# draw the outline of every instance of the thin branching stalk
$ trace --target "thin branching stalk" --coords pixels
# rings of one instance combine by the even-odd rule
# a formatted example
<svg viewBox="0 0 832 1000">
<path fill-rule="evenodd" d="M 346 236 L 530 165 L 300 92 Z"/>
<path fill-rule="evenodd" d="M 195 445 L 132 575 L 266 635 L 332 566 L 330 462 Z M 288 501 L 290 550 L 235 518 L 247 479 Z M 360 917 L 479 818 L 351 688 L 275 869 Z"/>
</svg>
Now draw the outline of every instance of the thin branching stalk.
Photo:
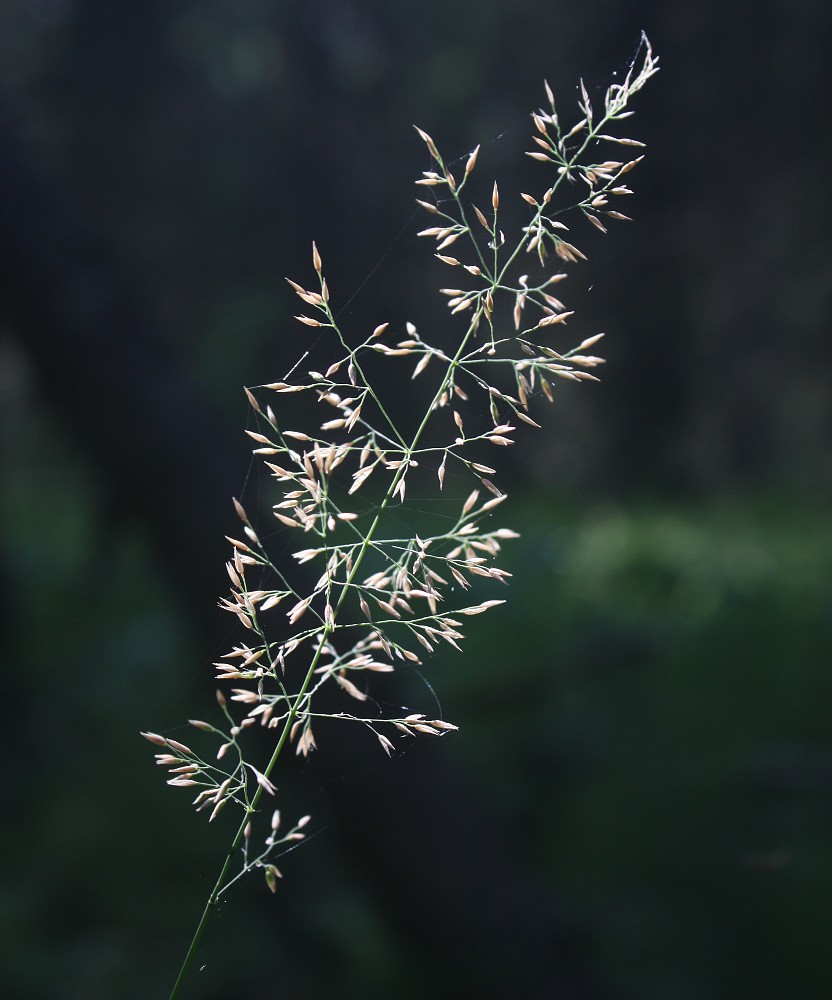
<svg viewBox="0 0 832 1000">
<path fill-rule="evenodd" d="M 571 311 L 552 293 L 567 273 L 553 270 L 585 260 L 563 219 L 578 217 L 605 233 L 609 221 L 628 218 L 611 206 L 632 193 L 623 180 L 643 157 L 601 159 L 601 148 L 642 147 L 637 140 L 612 133 L 631 113 L 629 101 L 659 68 L 646 37 L 623 83 L 610 85 L 597 114 L 582 82 L 578 122 L 563 129 L 547 83 L 547 107 L 532 114 L 534 148 L 527 155 L 544 164 L 550 179 L 540 195 L 521 194 L 531 216 L 513 237 L 506 237 L 505 198 L 496 181 L 476 188 L 477 203 L 469 198 L 481 149 L 470 152 L 457 179 L 429 134 L 418 128 L 433 163 L 418 180 L 432 224 L 418 235 L 435 239 L 437 259 L 460 276 L 457 288 L 441 288 L 452 316 L 465 317 L 464 325 L 424 339 L 415 325 L 382 323 L 358 340 L 342 330 L 330 305 L 330 292 L 317 246 L 312 247 L 313 289 L 289 279 L 304 308 L 297 321 L 331 343 L 328 367 L 245 389 L 257 426 L 247 432 L 276 485 L 271 508 L 253 520 L 270 526 L 262 537 L 239 500 L 234 501 L 243 536 L 229 539 L 231 592 L 219 605 L 239 619 L 245 637 L 216 663 L 218 721 L 189 720 L 191 726 L 215 742 L 213 759 L 172 738 L 149 732 L 143 736 L 158 747 L 157 763 L 170 771 L 169 784 L 195 790 L 194 806 L 212 821 L 230 804 L 242 815 L 169 997 L 179 996 L 218 900 L 239 878 L 258 868 L 273 893 L 281 876 L 274 859 L 304 837 L 305 815 L 282 836 L 280 810 L 273 810 L 263 835 L 261 802 L 277 793 L 272 776 L 288 745 L 305 757 L 317 748 L 316 729 L 336 721 L 357 723 L 372 733 L 388 756 L 402 739 L 446 735 L 455 725 L 406 710 L 392 712 L 371 698 L 371 674 L 416 665 L 444 644 L 460 649 L 463 621 L 505 603 L 480 588 L 505 583 L 510 575 L 496 564 L 503 541 L 517 536 L 510 528 L 492 526 L 493 512 L 506 500 L 490 452 L 513 444 L 518 422 L 540 427 L 534 413 L 540 396 L 553 401 L 555 384 L 594 381 L 602 359 L 588 352 L 604 334 L 589 336 L 571 350 L 559 345 Z M 417 418 L 409 423 L 391 390 L 373 374 L 379 361 L 392 367 L 410 361 L 410 379 L 433 380 Z M 286 395 L 302 394 L 324 409 L 326 419 L 294 428 Z M 274 527 L 294 540 L 291 560 L 276 566 L 266 545 Z M 261 765 L 246 735 L 251 726 L 275 733 L 273 747 Z M 408 505 L 408 488 L 421 490 L 418 509 Z M 339 707 L 358 702 L 361 712 Z"/>
</svg>

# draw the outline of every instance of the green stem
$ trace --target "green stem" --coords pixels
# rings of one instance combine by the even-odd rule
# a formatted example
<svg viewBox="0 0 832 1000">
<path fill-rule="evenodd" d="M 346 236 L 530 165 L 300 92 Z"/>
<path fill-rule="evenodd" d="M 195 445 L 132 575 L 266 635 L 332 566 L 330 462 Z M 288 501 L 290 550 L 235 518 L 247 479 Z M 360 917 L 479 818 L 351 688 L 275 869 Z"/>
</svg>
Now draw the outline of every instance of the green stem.
<svg viewBox="0 0 832 1000">
<path fill-rule="evenodd" d="M 217 904 L 227 871 L 245 834 L 246 827 L 263 793 L 263 789 L 259 784 L 241 824 L 230 847 L 218 877 L 206 903 L 174 986 L 169 996 L 169 1000 L 176 1000 L 193 962 L 210 917 Z M 269 762 L 263 773 L 267 778 L 276 764 L 298 712 L 299 707 L 313 676 L 331 628 L 328 624 L 324 630 L 318 647 L 303 683 L 291 707 L 277 744 Z"/>
<path fill-rule="evenodd" d="M 226 875 L 228 869 L 242 837 L 248 817 L 246 813 L 246 818 L 233 842 L 214 886 L 209 896 L 172 990 L 169 996 L 169 1000 L 175 1000 L 179 995 L 197 952 L 208 923 L 209 918 L 218 901 L 218 894 Z"/>
<path fill-rule="evenodd" d="M 258 786 L 224 861 L 222 867 L 204 908 L 173 988 L 169 996 L 169 1000 L 178 998 L 194 960 L 212 914 L 217 904 L 226 874 L 244 836 L 246 827 L 263 793 L 262 787 Z M 267 779 L 275 766 L 285 745 L 299 710 L 313 677 L 327 640 L 334 626 L 328 623 L 321 636 L 315 653 L 303 682 L 293 702 L 283 726 L 279 740 L 263 773 Z M 379 506 L 372 524 L 364 538 L 349 575 L 334 609 L 336 615 L 372 541 L 384 511 L 394 495 L 400 479 L 406 472 L 407 464 L 403 463 L 397 470 L 385 496 Z M 408 456 L 414 452 L 434 410 L 434 406 L 447 386 L 450 375 L 459 361 L 475 329 L 472 322 L 463 338 L 443 380 L 421 422 L 407 451 Z"/>
</svg>

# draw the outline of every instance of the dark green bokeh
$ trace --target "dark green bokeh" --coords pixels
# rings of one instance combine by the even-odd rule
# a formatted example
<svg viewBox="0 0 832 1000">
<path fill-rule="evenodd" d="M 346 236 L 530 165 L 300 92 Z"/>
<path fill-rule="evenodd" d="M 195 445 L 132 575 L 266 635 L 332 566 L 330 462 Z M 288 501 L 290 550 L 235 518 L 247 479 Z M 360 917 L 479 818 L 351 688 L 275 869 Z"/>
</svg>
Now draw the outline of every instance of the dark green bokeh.
<svg viewBox="0 0 832 1000">
<path fill-rule="evenodd" d="M 512 498 L 499 512 L 523 537 L 505 550 L 513 579 L 507 606 L 473 622 L 465 656 L 441 656 L 425 675 L 460 734 L 390 762 L 360 739 L 327 732 L 318 758 L 279 779 L 288 810 L 312 811 L 319 834 L 287 859 L 277 899 L 252 879 L 223 906 L 188 995 L 207 998 L 448 995 L 717 1000 L 740 996 L 826 998 L 832 991 L 824 920 L 832 884 L 832 674 L 832 482 L 829 207 L 823 97 L 832 18 L 825 3 L 702 4 L 487 2 L 170 2 L 125 6 L 79 0 L 17 0 L 1 12 L 0 368 L 5 742 L 1 981 L 12 997 L 164 997 L 229 834 L 189 812 L 185 794 L 166 789 L 138 729 L 181 735 L 183 720 L 213 711 L 210 667 L 233 633 L 216 610 L 233 493 L 258 496 L 241 432 L 248 419 L 240 385 L 279 379 L 308 343 L 283 275 L 304 279 L 316 238 L 345 324 L 362 331 L 383 320 L 446 323 L 440 299 L 426 292 L 447 280 L 415 233 L 412 180 L 427 163 L 411 123 L 426 127 L 451 157 L 483 142 L 479 165 L 508 192 L 536 182 L 522 151 L 545 76 L 566 109 L 581 75 L 594 94 L 624 70 L 645 29 L 664 66 L 637 102 L 633 133 L 650 144 L 626 227 L 579 234 L 590 259 L 564 288 L 576 337 L 609 330 L 603 386 L 560 391 L 546 428 L 505 457 Z M 400 696 L 430 708 L 431 693 L 414 677 Z"/>
</svg>

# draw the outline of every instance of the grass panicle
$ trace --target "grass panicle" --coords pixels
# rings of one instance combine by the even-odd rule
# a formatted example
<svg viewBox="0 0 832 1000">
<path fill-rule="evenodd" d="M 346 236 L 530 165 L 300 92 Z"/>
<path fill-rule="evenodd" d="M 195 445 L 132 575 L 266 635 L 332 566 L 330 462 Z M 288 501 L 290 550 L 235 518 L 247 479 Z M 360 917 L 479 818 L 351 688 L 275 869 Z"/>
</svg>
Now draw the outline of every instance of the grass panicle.
<svg viewBox="0 0 832 1000">
<path fill-rule="evenodd" d="M 428 133 L 417 127 L 431 163 L 416 182 L 429 225 L 418 236 L 433 241 L 435 257 L 452 275 L 441 290 L 451 316 L 446 330 L 425 334 L 415 324 L 384 319 L 363 333 L 344 330 L 337 319 L 321 253 L 313 243 L 309 278 L 288 281 L 299 300 L 299 337 L 317 336 L 328 353 L 327 365 L 245 390 L 255 424 L 247 433 L 274 486 L 270 510 L 253 512 L 234 499 L 240 529 L 229 540 L 229 592 L 219 606 L 239 621 L 241 638 L 214 665 L 218 685 L 216 718 L 190 721 L 199 748 L 147 731 L 171 786 L 189 791 L 195 808 L 211 821 L 234 810 L 240 821 L 170 997 L 178 996 L 216 901 L 245 874 L 258 870 L 273 893 L 281 876 L 274 859 L 304 836 L 308 815 L 283 830 L 279 810 L 262 802 L 275 799 L 274 768 L 289 752 L 306 758 L 334 735 L 332 722 L 359 724 L 391 756 L 405 740 L 445 737 L 455 725 L 408 710 L 391 711 L 373 698 L 373 676 L 419 665 L 440 647 L 462 648 L 467 620 L 505 603 L 497 594 L 511 575 L 499 565 L 502 544 L 517 534 L 494 520 L 507 497 L 499 479 L 500 449 L 511 446 L 522 423 L 539 428 L 539 400 L 553 401 L 557 384 L 594 382 L 603 359 L 591 352 L 604 334 L 596 334 L 569 348 L 567 326 L 574 313 L 558 297 L 569 268 L 587 259 L 578 245 L 582 220 L 604 234 L 611 223 L 629 218 L 617 208 L 631 195 L 628 176 L 642 159 L 642 142 L 620 133 L 632 99 L 659 67 L 646 38 L 624 81 L 609 86 L 597 108 L 581 82 L 577 121 L 563 124 L 547 83 L 545 106 L 533 113 L 530 157 L 542 165 L 539 192 L 511 195 L 494 180 L 481 181 L 480 147 L 449 165 Z M 417 418 L 397 405 L 395 387 L 411 383 L 423 392 Z M 254 727 L 274 735 L 267 756 L 251 759 L 264 740 L 247 739 Z M 295 396 L 308 400 L 317 419 L 295 424 Z M 276 534 L 283 554 L 278 562 L 269 549 Z M 524 225 L 513 224 L 519 210 L 527 216 Z M 387 365 L 391 378 L 377 375 Z"/>
</svg>

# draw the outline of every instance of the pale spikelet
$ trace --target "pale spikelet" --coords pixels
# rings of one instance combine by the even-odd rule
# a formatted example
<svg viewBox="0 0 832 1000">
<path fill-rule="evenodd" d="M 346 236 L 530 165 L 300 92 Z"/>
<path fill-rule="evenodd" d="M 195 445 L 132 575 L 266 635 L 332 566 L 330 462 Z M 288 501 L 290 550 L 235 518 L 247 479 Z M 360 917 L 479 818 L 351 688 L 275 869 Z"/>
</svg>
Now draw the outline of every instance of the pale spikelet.
<svg viewBox="0 0 832 1000">
<path fill-rule="evenodd" d="M 567 140 L 581 131 L 586 127 L 587 123 L 586 118 L 583 118 L 572 127 L 572 128 L 563 138 Z"/>
<path fill-rule="evenodd" d="M 437 246 L 437 250 L 442 250 L 454 243 L 462 234 L 462 231 L 457 231 L 445 237 Z"/>
<path fill-rule="evenodd" d="M 462 509 L 462 514 L 463 516 L 471 510 L 475 504 L 479 496 L 479 490 L 475 489 L 468 497 L 465 502 Z"/>
<path fill-rule="evenodd" d="M 494 508 L 498 505 L 504 502 L 507 498 L 506 494 L 499 494 L 482 504 L 481 509 L 480 507 L 481 512 L 485 512 Z"/>
<path fill-rule="evenodd" d="M 380 609 L 387 614 L 397 619 L 401 619 L 402 615 L 392 604 L 386 601 L 376 598 L 376 602 Z"/>
<path fill-rule="evenodd" d="M 432 157 L 436 160 L 440 159 L 437 149 L 433 140 L 427 133 L 417 126 L 413 126 L 425 143 Z"/>
<path fill-rule="evenodd" d="M 466 163 L 465 170 L 465 176 L 469 175 L 474 168 L 481 145 L 477 145 L 470 155 Z"/>
<path fill-rule="evenodd" d="M 275 592 L 265 599 L 260 606 L 260 610 L 263 611 L 269 610 L 277 605 L 288 596 L 285 592 Z"/>
<path fill-rule="evenodd" d="M 411 378 L 414 379 L 424 371 L 431 359 L 431 354 L 427 352 L 417 364 L 412 374 Z"/>
<path fill-rule="evenodd" d="M 254 440 L 258 442 L 271 445 L 273 443 L 270 439 L 263 435 L 258 432 L 247 430 L 246 429 L 245 433 Z"/>
<path fill-rule="evenodd" d="M 642 155 L 633 160 L 626 163 L 620 168 L 619 175 L 627 173 L 633 169 L 644 159 L 644 156 Z"/>
<path fill-rule="evenodd" d="M 320 327 L 324 325 L 323 323 L 311 317 L 301 314 L 299 314 L 294 317 L 298 322 L 311 327 Z"/>
<path fill-rule="evenodd" d="M 306 725 L 297 745 L 296 751 L 296 755 L 308 756 L 311 751 L 317 748 L 311 726 Z"/>
<path fill-rule="evenodd" d="M 544 327 L 554 325 L 560 323 L 565 323 L 568 318 L 574 315 L 574 311 L 567 311 L 547 316 L 542 319 L 537 323 L 538 327 Z"/>
<path fill-rule="evenodd" d="M 478 605 L 463 609 L 460 609 L 460 613 L 468 616 L 477 615 L 485 612 L 491 608 L 506 602 L 502 600 L 490 600 L 482 602 Z"/>
<path fill-rule="evenodd" d="M 212 811 L 209 816 L 209 822 L 213 822 L 213 821 L 219 813 L 228 803 L 227 799 L 223 798 L 216 803 Z"/>
<path fill-rule="evenodd" d="M 599 333 L 582 341 L 575 350 L 582 351 L 587 349 L 601 340 L 606 335 L 603 333 Z"/>
<path fill-rule="evenodd" d="M 278 790 L 269 779 L 265 775 L 252 765 L 248 765 L 254 775 L 258 785 L 268 794 L 274 796 Z"/>
<path fill-rule="evenodd" d="M 167 746 L 168 742 L 165 738 L 157 734 L 150 732 L 141 732 L 140 735 L 153 744 L 159 746 Z"/>
<path fill-rule="evenodd" d="M 257 400 L 248 388 L 244 386 L 244 391 L 249 402 L 249 403 L 254 411 L 260 413 L 260 406 Z"/>
<path fill-rule="evenodd" d="M 356 685 L 347 678 L 341 674 L 336 674 L 335 679 L 339 686 L 348 694 L 353 698 L 360 701 L 367 701 L 367 695 L 355 686 Z"/>
<path fill-rule="evenodd" d="M 286 613 L 290 624 L 295 624 L 305 613 L 308 609 L 312 600 L 312 596 L 310 596 L 300 600 Z"/>
</svg>

